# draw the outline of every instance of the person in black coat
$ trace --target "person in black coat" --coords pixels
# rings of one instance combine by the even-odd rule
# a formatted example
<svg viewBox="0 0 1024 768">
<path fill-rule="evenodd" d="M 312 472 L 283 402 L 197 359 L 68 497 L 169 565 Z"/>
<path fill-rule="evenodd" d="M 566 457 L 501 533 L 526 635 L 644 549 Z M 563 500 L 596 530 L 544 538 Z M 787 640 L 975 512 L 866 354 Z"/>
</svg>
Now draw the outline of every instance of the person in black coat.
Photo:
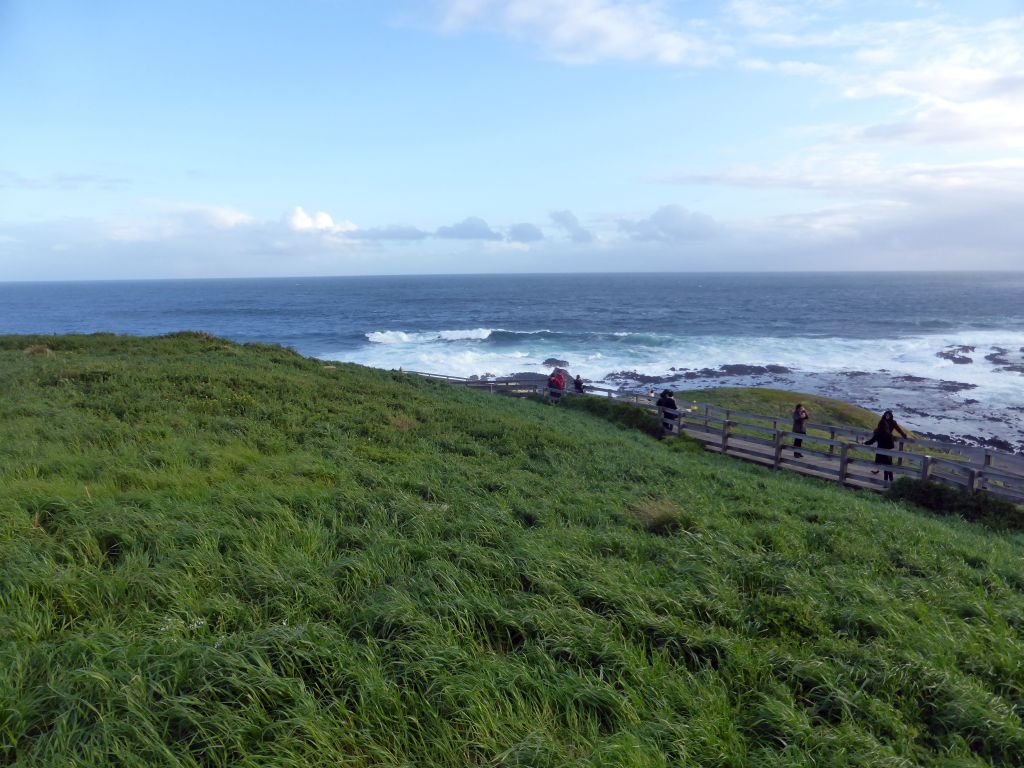
<svg viewBox="0 0 1024 768">
<path fill-rule="evenodd" d="M 891 410 L 887 410 L 883 414 L 871 437 L 865 441 L 865 445 L 877 444 L 879 448 L 893 450 L 895 446 L 894 432 L 898 432 L 903 438 L 907 438 L 907 434 L 895 420 Z M 876 454 L 875 465 L 892 466 L 892 457 L 884 454 Z M 892 470 L 884 470 L 883 480 L 890 483 L 894 478 Z M 879 470 L 872 470 L 872 474 L 878 474 Z"/>
<path fill-rule="evenodd" d="M 792 431 L 797 434 L 806 434 L 806 423 L 809 418 L 809 414 L 802 404 L 798 403 L 794 408 L 792 416 L 793 425 Z M 794 453 L 794 457 L 800 458 L 803 455 L 797 450 L 802 447 L 802 438 L 796 437 L 793 443 Z"/>
<path fill-rule="evenodd" d="M 657 407 L 661 409 L 663 433 L 671 433 L 675 431 L 676 421 L 678 418 L 678 407 L 671 390 L 666 389 L 661 394 L 657 402 Z"/>
</svg>

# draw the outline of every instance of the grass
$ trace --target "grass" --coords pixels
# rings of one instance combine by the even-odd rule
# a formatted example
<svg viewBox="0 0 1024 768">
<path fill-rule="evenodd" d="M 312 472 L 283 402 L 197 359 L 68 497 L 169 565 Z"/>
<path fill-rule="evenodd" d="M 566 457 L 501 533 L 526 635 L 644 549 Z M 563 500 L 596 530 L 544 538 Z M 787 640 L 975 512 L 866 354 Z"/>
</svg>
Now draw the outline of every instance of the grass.
<svg viewBox="0 0 1024 768">
<path fill-rule="evenodd" d="M 1015 505 L 985 492 L 971 492 L 961 488 L 955 488 L 938 483 L 903 477 L 896 480 L 887 491 L 887 496 L 895 500 L 903 500 L 944 515 L 955 515 L 969 521 L 982 523 L 998 530 L 1006 529 L 1024 531 L 1024 508 Z"/>
<path fill-rule="evenodd" d="M 678 447 L 577 410 L 503 398 L 344 364 L 332 369 L 278 347 L 242 346 L 196 333 L 149 339 L 108 336 L 0 337 L 0 671 L 0 765 L 39 766 L 812 766 L 1012 766 L 1024 763 L 1024 537 L 923 513 L 909 506 Z M 23 353 L 36 345 L 54 354 Z"/>
<path fill-rule="evenodd" d="M 744 412 L 780 418 L 780 427 L 789 430 L 795 403 L 802 403 L 808 411 L 812 423 L 852 427 L 873 430 L 879 421 L 880 415 L 858 406 L 831 398 L 810 394 L 756 387 L 720 387 L 700 390 L 677 391 L 676 398 L 682 407 L 687 402 L 705 403 Z"/>
</svg>

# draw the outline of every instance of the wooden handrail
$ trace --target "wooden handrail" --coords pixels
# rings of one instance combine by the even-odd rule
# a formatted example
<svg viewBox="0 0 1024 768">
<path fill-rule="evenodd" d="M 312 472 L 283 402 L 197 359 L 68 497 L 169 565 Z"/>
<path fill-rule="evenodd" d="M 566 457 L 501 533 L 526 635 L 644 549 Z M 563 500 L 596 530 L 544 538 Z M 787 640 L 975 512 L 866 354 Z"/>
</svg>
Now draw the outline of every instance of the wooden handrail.
<svg viewBox="0 0 1024 768">
<path fill-rule="evenodd" d="M 985 448 L 980 461 L 974 456 L 964 456 L 964 460 L 936 457 L 906 449 L 936 448 L 945 453 L 964 455 L 964 446 L 921 438 L 899 439 L 901 450 L 862 444 L 861 440 L 872 434 L 871 430 L 809 422 L 806 429 L 829 433 L 829 437 L 777 428 L 788 418 L 744 412 L 710 404 L 682 405 L 674 411 L 657 407 L 654 398 L 633 393 L 626 397 L 619 391 L 587 384 L 584 396 L 606 396 L 629 402 L 636 407 L 652 412 L 660 421 L 667 413 L 676 416 L 674 432 L 686 432 L 720 452 L 778 468 L 785 468 L 820 477 L 832 476 L 841 484 L 878 488 L 883 485 L 861 467 L 877 466 L 895 474 L 908 475 L 988 492 L 1017 503 L 1024 501 L 1024 459 Z M 473 388 L 517 394 L 546 394 L 549 388 L 541 381 L 471 379 L 412 371 L 407 373 Z M 850 456 L 852 451 L 893 457 L 893 465 L 872 465 L 863 459 Z M 786 450 L 797 451 L 788 443 L 794 438 L 802 439 L 811 461 L 784 455 Z M 1019 474 L 1005 467 L 993 468 L 993 462 L 1000 460 L 1023 467 Z M 562 396 L 581 396 L 570 386 L 561 392 Z M 744 432 L 771 434 L 771 441 Z M 771 428 L 742 419 L 773 423 Z M 853 437 L 855 441 L 834 439 L 842 436 Z M 991 486 L 988 479 L 1003 485 Z"/>
</svg>

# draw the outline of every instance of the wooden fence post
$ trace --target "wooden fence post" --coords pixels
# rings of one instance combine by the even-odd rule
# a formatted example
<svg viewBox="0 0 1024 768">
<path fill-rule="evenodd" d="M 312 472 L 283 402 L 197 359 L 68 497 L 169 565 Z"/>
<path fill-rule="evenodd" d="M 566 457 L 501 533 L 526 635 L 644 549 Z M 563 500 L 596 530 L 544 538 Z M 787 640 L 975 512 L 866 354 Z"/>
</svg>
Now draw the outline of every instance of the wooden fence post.
<svg viewBox="0 0 1024 768">
<path fill-rule="evenodd" d="M 902 453 L 905 449 L 905 441 L 900 439 L 898 446 L 898 450 Z M 897 458 L 897 465 L 902 466 L 904 462 L 902 456 Z"/>
<path fill-rule="evenodd" d="M 835 441 L 836 437 L 836 431 L 834 427 L 830 429 L 830 440 Z M 835 446 L 830 443 L 829 450 L 829 454 L 832 455 L 834 454 Z M 842 479 L 839 480 L 842 482 Z"/>
<path fill-rule="evenodd" d="M 727 419 L 723 424 L 723 429 L 721 443 L 721 453 L 726 455 L 729 435 L 732 422 Z"/>
<path fill-rule="evenodd" d="M 975 469 L 970 469 L 968 473 L 968 479 L 967 490 L 972 493 L 978 490 L 979 471 Z"/>
<path fill-rule="evenodd" d="M 774 469 L 779 469 L 781 462 L 781 457 L 783 449 L 784 433 L 776 428 L 775 431 L 774 447 L 773 466 Z"/>
<path fill-rule="evenodd" d="M 922 459 L 920 478 L 923 482 L 929 480 L 931 472 L 932 457 L 925 455 Z"/>
<path fill-rule="evenodd" d="M 849 461 L 848 454 L 849 445 L 844 443 L 840 449 L 840 459 L 838 475 L 838 481 L 841 485 L 844 483 L 847 476 L 848 465 Z"/>
</svg>

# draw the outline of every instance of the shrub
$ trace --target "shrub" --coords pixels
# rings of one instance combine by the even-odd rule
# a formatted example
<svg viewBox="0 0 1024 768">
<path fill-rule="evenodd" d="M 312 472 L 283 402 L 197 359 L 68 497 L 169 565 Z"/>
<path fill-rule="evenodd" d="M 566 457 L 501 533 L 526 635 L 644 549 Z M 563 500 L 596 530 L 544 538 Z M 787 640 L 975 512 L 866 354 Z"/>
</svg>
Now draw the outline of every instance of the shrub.
<svg viewBox="0 0 1024 768">
<path fill-rule="evenodd" d="M 54 351 L 47 346 L 39 344 L 28 346 L 23 350 L 23 354 L 30 356 L 50 356 L 54 355 Z"/>
<path fill-rule="evenodd" d="M 660 424 L 656 416 L 650 411 L 625 403 L 617 402 L 609 398 L 589 397 L 567 397 L 562 400 L 563 406 L 576 410 L 581 410 L 608 421 L 624 429 L 637 429 L 655 437 L 660 436 Z"/>
<path fill-rule="evenodd" d="M 1024 510 L 1013 504 L 983 492 L 971 492 L 934 482 L 903 477 L 896 480 L 885 493 L 891 500 L 902 500 L 944 515 L 955 515 L 972 522 L 977 522 L 998 530 L 1010 529 L 1024 532 Z"/>
</svg>

